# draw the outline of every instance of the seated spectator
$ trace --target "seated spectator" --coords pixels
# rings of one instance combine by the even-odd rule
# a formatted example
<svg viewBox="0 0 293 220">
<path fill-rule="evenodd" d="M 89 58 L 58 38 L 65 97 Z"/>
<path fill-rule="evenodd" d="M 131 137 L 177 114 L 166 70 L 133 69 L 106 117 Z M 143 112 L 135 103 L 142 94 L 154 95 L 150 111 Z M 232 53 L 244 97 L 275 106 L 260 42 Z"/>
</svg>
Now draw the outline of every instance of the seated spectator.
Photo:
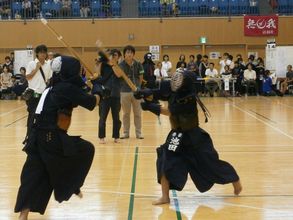
<svg viewBox="0 0 293 220">
<path fill-rule="evenodd" d="M 3 0 L 5 1 L 1 1 L 0 10 L 0 19 L 6 18 L 7 20 L 7 18 L 10 19 L 11 17 L 10 1 L 8 0 Z"/>
<path fill-rule="evenodd" d="M 71 0 L 62 0 L 62 6 L 60 12 L 62 17 L 70 17 L 71 15 L 71 4 L 72 4 Z"/>
<path fill-rule="evenodd" d="M 88 13 L 90 12 L 90 4 L 89 0 L 80 0 L 80 16 L 86 18 L 88 17 Z"/>
<path fill-rule="evenodd" d="M 23 67 L 21 67 L 20 70 L 20 74 L 16 74 L 13 78 L 14 78 L 14 84 L 12 88 L 12 91 L 17 95 L 15 96 L 20 97 L 23 92 L 24 92 L 28 85 L 28 83 L 26 79 L 26 69 Z"/>
<path fill-rule="evenodd" d="M 154 72 L 155 77 L 156 75 L 156 80 L 160 80 L 168 77 L 168 74 L 165 69 L 162 68 L 162 63 L 160 62 L 158 62 L 156 66 L 156 68 Z"/>
<path fill-rule="evenodd" d="M 247 67 L 249 68 L 244 71 L 244 79 L 243 83 L 245 87 L 246 85 L 246 95 L 248 95 L 249 88 L 253 87 L 255 90 L 258 96 L 258 89 L 256 81 L 256 72 L 252 69 L 252 65 L 250 62 Z"/>
<path fill-rule="evenodd" d="M 265 73 L 264 71 L 262 82 L 263 80 L 262 87 L 262 95 L 267 96 L 274 96 L 277 94 L 273 91 L 272 86 L 272 79 L 270 77 L 270 72 L 269 70 L 265 70 Z"/>
<path fill-rule="evenodd" d="M 11 93 L 11 89 L 13 84 L 12 77 L 12 75 L 9 70 L 7 66 L 5 66 L 3 67 L 3 71 L 0 75 L 0 81 L 2 97 L 3 99 L 3 94 Z"/>
<path fill-rule="evenodd" d="M 218 71 L 214 68 L 214 63 L 210 63 L 209 66 L 208 70 L 207 68 L 205 74 L 207 79 L 206 80 L 205 84 L 206 88 L 208 91 L 210 95 L 210 97 L 213 97 L 214 95 L 214 93 L 219 87 L 220 82 L 219 77 Z"/>
<path fill-rule="evenodd" d="M 287 68 L 286 78 L 281 84 L 281 90 L 282 94 L 286 94 L 285 93 L 287 90 L 289 85 L 293 85 L 293 74 L 292 65 L 288 65 Z"/>
<path fill-rule="evenodd" d="M 222 89 L 224 92 L 224 96 L 228 96 L 230 92 L 230 80 L 232 77 L 232 73 L 228 65 L 227 64 L 224 68 L 224 72 L 221 75 L 222 81 L 223 79 L 223 85 L 222 83 L 223 87 Z"/>
</svg>

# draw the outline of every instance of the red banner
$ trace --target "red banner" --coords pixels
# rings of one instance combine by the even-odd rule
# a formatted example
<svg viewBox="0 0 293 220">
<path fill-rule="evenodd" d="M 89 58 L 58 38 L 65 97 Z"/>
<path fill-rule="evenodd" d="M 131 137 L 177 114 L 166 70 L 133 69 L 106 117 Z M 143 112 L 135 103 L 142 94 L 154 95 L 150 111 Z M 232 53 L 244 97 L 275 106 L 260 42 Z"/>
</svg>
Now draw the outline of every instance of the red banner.
<svg viewBox="0 0 293 220">
<path fill-rule="evenodd" d="M 273 36 L 277 36 L 278 34 L 278 16 L 274 15 L 270 16 L 244 16 L 244 35 L 247 36 L 269 36 L 267 35 Z"/>
</svg>

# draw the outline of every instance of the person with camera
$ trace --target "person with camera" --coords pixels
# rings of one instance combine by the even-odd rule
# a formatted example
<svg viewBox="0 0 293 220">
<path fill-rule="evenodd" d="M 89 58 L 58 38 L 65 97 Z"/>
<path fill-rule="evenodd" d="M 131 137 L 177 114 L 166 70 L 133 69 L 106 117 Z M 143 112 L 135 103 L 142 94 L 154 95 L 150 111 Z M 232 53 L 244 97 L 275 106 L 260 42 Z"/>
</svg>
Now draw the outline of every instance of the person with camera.
<svg viewBox="0 0 293 220">
<path fill-rule="evenodd" d="M 24 93 L 23 97 L 26 101 L 28 114 L 27 125 L 27 131 L 26 136 L 24 142 L 25 144 L 31 130 L 33 124 L 35 111 L 41 96 L 46 87 L 49 80 L 52 76 L 52 71 L 50 65 L 50 63 L 46 61 L 47 57 L 47 52 L 48 50 L 46 45 L 38 45 L 35 50 L 36 55 L 36 59 L 28 63 L 26 70 L 26 78 L 28 81 L 28 89 Z"/>
<path fill-rule="evenodd" d="M 101 100 L 99 107 L 99 130 L 98 135 L 100 140 L 100 144 L 105 144 L 106 130 L 106 122 L 108 114 L 111 109 L 113 123 L 112 138 L 114 138 L 114 142 L 117 143 L 119 142 L 119 136 L 121 126 L 121 122 L 119 117 L 119 113 L 121 109 L 120 96 L 120 83 L 121 85 L 120 79 L 121 75 L 119 71 L 121 71 L 118 66 L 118 62 L 121 56 L 121 52 L 117 49 L 113 49 L 107 52 L 107 56 L 104 52 L 99 51 L 99 65 L 97 71 L 98 78 L 92 81 L 94 85 L 93 92 L 97 86 L 103 86 L 110 89 L 111 91 L 110 97 L 104 98 L 106 99 Z"/>
</svg>

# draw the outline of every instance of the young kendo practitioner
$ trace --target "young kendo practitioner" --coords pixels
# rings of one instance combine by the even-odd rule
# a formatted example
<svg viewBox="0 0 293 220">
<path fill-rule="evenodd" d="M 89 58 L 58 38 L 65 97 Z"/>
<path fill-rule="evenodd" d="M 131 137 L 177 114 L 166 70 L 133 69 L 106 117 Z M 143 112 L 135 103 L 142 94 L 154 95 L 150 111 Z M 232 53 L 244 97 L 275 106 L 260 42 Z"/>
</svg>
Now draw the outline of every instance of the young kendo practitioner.
<svg viewBox="0 0 293 220">
<path fill-rule="evenodd" d="M 166 138 L 166 142 L 157 149 L 157 177 L 162 189 L 162 197 L 152 203 L 158 205 L 170 203 L 169 190 L 172 189 L 181 191 L 184 187 L 189 173 L 197 189 L 201 192 L 207 192 L 215 183 L 222 184 L 232 183 L 235 195 L 239 195 L 242 189 L 239 177 L 233 167 L 227 162 L 220 160 L 217 152 L 214 147 L 211 139 L 208 133 L 199 127 L 197 104 L 199 104 L 206 116 L 206 123 L 209 112 L 197 96 L 194 88 L 195 78 L 193 73 L 188 71 L 176 72 L 172 77 L 170 81 L 162 81 L 159 89 L 146 89 L 138 91 L 133 95 L 137 98 L 144 98 L 146 101 L 141 103 L 142 109 L 150 111 L 157 115 L 163 114 L 169 116 L 172 129 Z M 161 100 L 168 101 L 168 107 L 163 107 L 151 101 L 152 98 L 156 100 Z"/>
<path fill-rule="evenodd" d="M 85 85 L 80 75 L 81 66 L 79 61 L 73 57 L 63 56 L 58 56 L 52 61 L 51 66 L 54 73 L 53 80 L 50 87 L 47 88 L 43 94 L 37 107 L 34 126 L 34 130 L 29 137 L 26 145 L 23 150 L 27 153 L 27 158 L 23 167 L 21 175 L 21 184 L 19 189 L 15 208 L 15 212 L 20 212 L 19 219 L 23 220 L 27 219 L 29 212 L 37 212 L 44 214 L 51 195 L 53 190 L 55 198 L 58 202 L 67 201 L 74 194 L 82 197 L 81 189 L 91 165 L 94 154 L 94 145 L 78 136 L 68 136 L 67 131 L 70 124 L 73 108 L 80 106 L 92 111 L 99 103 L 101 98 L 107 95 L 108 91 L 102 88 L 101 91 L 97 91 L 97 95 L 89 95 L 82 89 Z"/>
</svg>

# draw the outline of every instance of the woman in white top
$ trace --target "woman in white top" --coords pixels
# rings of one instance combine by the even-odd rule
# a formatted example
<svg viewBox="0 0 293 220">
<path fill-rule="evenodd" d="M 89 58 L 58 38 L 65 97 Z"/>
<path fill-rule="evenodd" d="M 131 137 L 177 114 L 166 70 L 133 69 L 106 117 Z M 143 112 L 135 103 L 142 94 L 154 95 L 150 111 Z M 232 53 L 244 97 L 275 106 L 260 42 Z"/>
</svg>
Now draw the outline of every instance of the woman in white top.
<svg viewBox="0 0 293 220">
<path fill-rule="evenodd" d="M 162 65 L 162 69 L 164 69 L 167 73 L 169 77 L 171 74 L 172 64 L 169 60 L 169 56 L 168 55 L 164 55 L 163 58 Z"/>
<path fill-rule="evenodd" d="M 223 61 L 222 59 L 219 63 L 221 67 L 220 72 L 221 75 L 224 71 L 225 72 L 224 68 L 226 65 L 230 66 L 231 64 L 231 60 L 228 59 L 229 55 L 228 53 L 224 53 L 223 56 Z"/>
<path fill-rule="evenodd" d="M 160 62 L 158 62 L 156 66 L 157 67 L 154 72 L 155 77 L 156 75 L 156 80 L 158 80 L 168 77 L 168 74 L 166 70 L 162 68 L 162 63 Z"/>
</svg>

